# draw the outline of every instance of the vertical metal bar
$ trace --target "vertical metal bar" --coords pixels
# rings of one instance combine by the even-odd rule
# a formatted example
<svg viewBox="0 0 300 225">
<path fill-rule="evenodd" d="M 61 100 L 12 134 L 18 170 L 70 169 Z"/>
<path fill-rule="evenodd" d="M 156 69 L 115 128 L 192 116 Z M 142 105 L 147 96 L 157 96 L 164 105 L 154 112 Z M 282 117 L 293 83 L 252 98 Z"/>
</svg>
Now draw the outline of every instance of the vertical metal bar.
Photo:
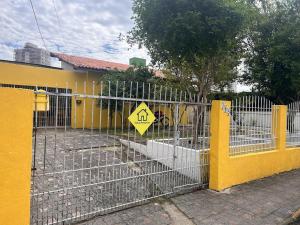
<svg viewBox="0 0 300 225">
<path fill-rule="evenodd" d="M 163 154 L 162 154 L 166 163 L 167 164 L 163 166 L 165 172 L 164 173 L 164 178 L 163 183 L 166 189 L 166 191 L 168 191 L 166 182 L 168 182 L 168 178 L 169 172 L 166 171 L 169 170 L 168 165 L 167 167 L 169 159 L 168 152 L 169 139 L 168 137 L 166 141 L 165 135 L 166 137 L 166 126 L 163 125 L 163 132 L 162 130 L 163 136 L 163 151 L 162 149 Z M 168 89 L 165 85 L 164 90 L 164 99 L 166 102 L 167 98 L 167 91 Z M 163 105 L 163 109 L 164 117 L 166 114 L 167 105 L 165 102 Z M 167 142 L 167 149 L 165 149 L 166 144 Z M 172 124 L 168 124 L 168 128 L 170 125 Z M 161 116 L 159 112 L 159 117 Z"/>
<path fill-rule="evenodd" d="M 100 101 L 99 118 L 99 136 L 101 136 L 102 126 L 102 117 L 103 109 L 102 105 L 103 101 L 101 97 Z M 101 87 L 100 91 L 100 95 L 102 98 L 103 94 L 103 87 L 104 89 L 103 85 L 103 81 L 101 81 L 100 84 L 100 89 Z"/>
<path fill-rule="evenodd" d="M 116 141 L 114 138 L 113 143 L 113 154 L 112 171 L 113 171 L 112 178 L 114 180 L 112 188 L 113 196 L 114 200 L 116 197 L 117 187 L 115 179 L 116 179 L 115 174 L 115 169 L 116 165 L 115 161 L 116 157 Z M 115 96 L 116 97 L 115 104 L 114 121 L 114 135 L 116 138 L 117 132 L 117 123 L 118 105 L 118 99 L 117 101 L 118 96 L 119 82 L 118 80 L 115 85 L 116 85 L 116 89 Z"/>
<path fill-rule="evenodd" d="M 157 130 L 158 128 L 157 133 L 157 137 L 160 138 L 160 125 L 158 119 L 159 118 L 156 118 L 158 127 Z M 161 102 L 162 98 L 162 87 L 160 84 L 159 93 L 159 99 Z M 161 105 L 159 102 L 158 107 L 158 115 L 160 118 L 161 110 Z"/>
<path fill-rule="evenodd" d="M 174 171 L 176 171 L 175 163 L 177 158 L 176 151 L 177 146 L 179 146 L 179 133 L 178 126 L 179 120 L 178 122 L 179 108 L 179 104 L 175 104 L 174 118 L 174 136 L 173 151 L 173 155 L 172 166 Z M 176 186 L 176 179 L 174 179 L 174 182 L 172 188 L 173 193 Z"/>
<path fill-rule="evenodd" d="M 95 81 L 93 81 L 92 84 L 92 102 L 91 117 L 91 133 L 93 136 L 94 128 L 94 110 L 95 98 L 94 100 L 95 92 Z"/>
<path fill-rule="evenodd" d="M 102 105 L 103 101 L 101 97 L 100 101 L 99 114 L 99 141 L 98 158 L 98 169 L 97 167 L 98 175 L 98 183 L 100 179 L 99 174 L 100 176 L 100 169 L 101 153 L 101 149 L 102 127 L 102 117 L 103 109 Z M 102 98 L 103 94 L 103 90 L 104 86 L 103 85 L 103 81 L 101 81 L 100 84 L 100 95 Z M 103 195 L 101 190 L 101 202 L 103 202 Z M 101 182 L 104 182 L 103 178 L 103 174 L 101 177 Z"/>
<path fill-rule="evenodd" d="M 209 114 L 207 103 L 207 101 L 206 99 L 202 99 L 202 103 L 206 105 L 203 105 L 204 109 L 204 114 L 203 129 L 204 127 L 203 133 L 203 137 L 202 150 L 200 154 L 200 177 L 201 185 L 203 186 L 205 182 L 205 177 L 206 155 L 206 148 L 205 141 L 207 140 L 206 137 L 208 138 L 209 134 L 208 133 L 210 132 L 206 132 L 207 114 Z M 209 143 L 208 140 L 207 142 Z"/>
<path fill-rule="evenodd" d="M 111 122 L 110 113 L 111 115 L 110 108 L 110 103 L 111 99 L 109 98 L 108 100 L 107 111 L 107 141 L 109 137 L 109 136 L 110 122 Z M 110 98 L 111 97 L 111 83 L 112 82 L 108 81 L 108 91 L 109 93 L 108 94 Z"/>
<path fill-rule="evenodd" d="M 86 117 L 85 112 L 86 114 L 86 94 L 87 94 L 86 90 L 87 92 L 86 87 L 86 81 L 84 81 L 84 93 L 85 97 L 83 99 L 83 113 L 82 117 L 83 115 L 82 120 L 82 130 L 85 130 L 85 122 L 86 118 L 84 117 Z"/>
<path fill-rule="evenodd" d="M 155 137 L 155 124 L 152 124 L 152 143 L 151 147 L 152 149 L 150 151 L 152 150 L 153 152 L 153 148 Z M 155 185 L 152 185 L 152 190 L 149 191 L 151 191 L 153 196 L 154 196 L 158 193 L 156 193 L 156 189 Z M 145 187 L 150 186 L 147 183 L 147 182 L 151 182 L 151 176 L 148 177 L 150 178 L 145 179 Z M 148 99 L 150 99 L 151 95 L 151 87 L 149 82 L 148 95 Z M 153 94 L 153 98 L 155 101 L 156 95 L 155 96 L 156 89 L 156 84 L 154 84 Z M 150 162 L 148 166 L 148 160 L 146 163 L 146 168 L 148 168 L 150 164 L 152 170 L 153 164 L 155 162 Z M 158 167 L 158 161 L 159 161 L 158 157 L 158 153 L 157 153 L 155 158 L 157 158 L 158 159 L 156 165 L 157 169 Z M 156 110 L 155 106 L 156 106 L 154 101 L 153 106 L 153 110 L 155 115 L 155 110 Z M 146 150 L 148 155 L 148 147 Z M 150 106 L 148 102 L 148 107 Z M 148 130 L 147 133 L 148 135 Z"/>
<path fill-rule="evenodd" d="M 37 116 L 38 118 L 37 107 L 37 94 L 35 94 L 35 118 L 34 133 L 34 144 L 33 159 L 33 165 L 32 170 L 36 170 L 36 156 L 37 140 L 37 123 L 38 119 Z M 37 88 L 36 86 L 36 90 L 37 92 Z"/>
<path fill-rule="evenodd" d="M 138 106 L 139 90 L 139 82 L 136 82 L 135 103 L 135 108 L 139 107 Z M 134 180 L 135 184 L 135 188 L 137 191 L 138 194 L 139 192 L 139 186 L 137 181 L 137 177 L 135 175 Z M 134 164 L 135 164 L 137 160 L 136 154 L 136 150 L 137 149 L 133 148 L 133 160 Z M 137 142 L 137 132 L 135 128 L 134 133 L 134 142 Z"/>
<path fill-rule="evenodd" d="M 148 87 L 148 94 L 147 98 L 149 101 L 150 97 L 151 93 L 150 94 L 151 90 L 151 85 L 149 82 Z M 150 108 L 149 105 L 150 107 L 150 103 L 148 101 L 147 106 Z M 154 100 L 156 96 L 155 97 L 155 92 L 153 98 Z M 148 132 L 150 129 L 147 130 L 147 134 L 148 136 Z M 154 101 L 154 105 L 155 107 L 155 103 Z"/>
<path fill-rule="evenodd" d="M 192 121 L 190 121 L 191 116 L 193 119 L 193 105 L 190 105 L 190 98 L 187 98 L 187 93 L 185 90 L 184 95 L 184 101 L 187 102 L 189 109 L 187 116 L 187 127 L 183 126 L 183 129 L 181 133 L 182 138 L 186 140 L 184 147 L 188 147 L 189 143 L 192 139 L 191 138 L 193 137 L 189 137 L 188 134 L 188 130 Z M 184 158 L 184 160 L 183 164 L 186 169 L 187 167 L 188 160 L 187 157 L 187 152 L 186 150 L 183 154 L 182 152 L 182 158 Z M 183 183 L 184 185 L 188 184 L 188 178 L 187 176 L 183 176 Z"/>
<path fill-rule="evenodd" d="M 240 128 L 241 131 L 238 131 L 243 135 L 239 135 L 242 137 L 240 137 L 241 139 L 240 143 L 241 143 L 240 147 L 238 149 L 238 153 L 240 153 L 242 148 L 245 143 L 245 140 L 248 134 L 248 133 L 246 126 L 246 122 L 242 122 L 244 123 L 241 123 Z M 247 113 L 247 108 L 248 110 L 246 103 L 247 105 L 247 100 L 244 99 L 247 99 L 247 96 L 243 96 L 242 99 L 239 99 L 239 109 L 238 114 L 239 112 L 239 118 L 241 118 L 241 111 L 245 113 Z"/>
<path fill-rule="evenodd" d="M 54 147 L 54 160 L 53 164 L 56 170 L 56 162 L 57 146 L 57 135 L 58 119 L 58 101 L 59 103 L 58 94 L 59 96 L 57 85 L 56 86 L 56 90 L 55 97 L 56 95 L 55 111 L 55 133 L 54 137 L 55 141 L 53 142 L 55 142 Z"/>
<path fill-rule="evenodd" d="M 158 170 L 161 166 L 161 170 L 163 170 L 162 166 L 158 164 L 159 160 L 159 155 L 158 150 L 155 157 L 157 159 L 156 164 L 153 160 L 150 162 L 151 168 L 150 174 L 153 170 L 156 174 L 156 170 Z M 154 151 L 155 130 L 155 124 L 153 124 L 152 127 L 152 143 L 151 150 Z M 157 125 L 157 131 L 159 135 L 160 118 L 161 114 L 159 109 L 158 113 L 159 115 L 157 119 L 156 117 Z M 159 185 L 161 184 L 156 184 L 152 185 L 152 193 L 154 196 L 160 193 L 157 193 L 157 190 L 156 185 L 160 186 Z M 158 85 L 154 84 L 153 93 L 153 99 L 156 100 L 156 92 L 157 86 Z M 156 105 L 154 101 L 153 108 L 154 114 L 156 111 Z M 163 126 L 165 126 L 165 124 L 163 121 Z M 152 95 L 147 96 L 150 98 L 151 96 Z M 159 104 L 158 108 L 160 106 Z M 162 119 L 165 120 L 165 118 Z M 151 179 L 151 176 L 150 177 Z"/>
<path fill-rule="evenodd" d="M 258 113 L 259 113 L 257 109 L 259 104 L 259 98 L 256 97 L 258 96 L 250 96 L 250 101 L 249 99 L 250 105 L 250 114 L 249 123 L 248 121 L 251 130 L 250 137 L 250 139 L 247 144 L 251 145 L 248 152 L 253 152 L 257 150 L 254 148 L 257 148 L 255 143 L 257 142 L 258 130 L 257 126 L 256 125 L 256 118 Z M 246 152 L 247 154 L 247 151 Z"/>
<path fill-rule="evenodd" d="M 110 116 L 111 112 L 110 111 L 110 106 L 111 98 L 110 100 L 111 94 L 111 81 L 108 81 L 108 96 L 109 98 L 107 102 L 107 125 L 106 136 L 108 142 L 109 138 L 109 132 L 111 120 Z M 108 153 L 109 152 L 105 151 L 105 181 L 106 179 L 105 187 L 105 191 L 110 191 L 111 184 L 110 181 L 111 181 L 110 177 L 110 173 L 108 171 L 108 166 L 110 166 L 108 162 Z"/>
<path fill-rule="evenodd" d="M 43 171 L 45 172 L 46 167 L 46 163 L 47 141 L 47 135 L 48 119 L 48 112 L 47 108 L 48 104 L 50 108 L 50 97 L 50 96 L 46 94 L 46 98 L 49 102 L 46 102 L 45 105 L 46 110 L 45 113 L 45 117 L 44 134 L 44 151 L 43 156 L 44 154 L 43 161 Z M 47 94 L 48 92 L 48 88 L 46 85 L 46 89 L 45 90 Z"/>
<path fill-rule="evenodd" d="M 271 133 L 268 128 L 267 121 L 267 114 L 269 110 L 269 109 L 263 106 L 265 105 L 264 103 L 266 100 L 266 98 L 263 98 L 259 97 L 258 100 L 259 98 L 258 106 L 256 110 L 258 112 L 256 118 L 256 120 L 258 120 L 257 124 L 258 128 L 257 129 L 259 130 L 259 134 L 257 135 L 259 139 L 263 140 L 267 139 L 266 144 L 268 144 L 268 139 L 270 138 L 268 133 Z M 272 139 L 271 142 L 272 144 Z M 259 118 L 260 117 L 262 118 Z M 264 122 L 265 121 L 267 122 Z"/>
<path fill-rule="evenodd" d="M 77 101 L 78 87 L 78 83 L 76 80 L 75 85 L 75 96 L 74 101 L 75 99 L 74 106 L 74 128 L 77 129 Z"/>
<path fill-rule="evenodd" d="M 179 130 L 178 135 L 179 143 L 181 139 L 182 141 L 180 144 L 182 148 L 185 147 L 184 142 L 185 141 L 182 137 L 182 127 L 184 130 L 184 126 L 186 125 L 184 120 L 182 120 L 184 115 L 187 114 L 186 109 L 187 109 L 186 105 L 187 107 L 186 103 L 182 104 L 182 91 L 180 91 L 179 96 L 179 106 L 178 123 L 178 127 L 179 125 L 181 130 Z M 184 171 L 186 171 L 186 165 L 184 164 L 183 155 L 183 151 L 181 148 L 181 151 L 178 151 L 177 156 L 178 160 L 180 160 L 179 166 L 180 165 L 178 176 L 177 174 L 178 185 L 184 185 Z M 180 112 L 180 107 L 182 108 L 182 112 Z M 180 152 L 181 154 L 178 153 Z"/>
<path fill-rule="evenodd" d="M 128 144 L 129 146 L 130 138 L 130 130 L 131 126 L 129 120 L 128 122 L 128 134 L 127 141 L 128 139 Z M 129 97 L 131 100 L 132 96 L 132 92 L 133 84 L 131 80 L 130 84 Z M 131 113 L 132 102 L 130 99 L 128 110 L 128 115 L 132 114 Z M 130 150 L 128 145 L 127 150 L 126 156 L 127 155 L 126 163 L 128 163 L 129 159 L 129 152 Z"/>
<path fill-rule="evenodd" d="M 124 125 L 125 109 L 125 102 L 124 98 L 125 98 L 126 83 L 127 82 L 123 81 L 123 85 L 122 96 L 123 97 L 122 104 L 121 120 L 121 132 L 123 136 L 124 129 Z M 121 152 L 120 159 L 123 160 L 123 146 L 121 143 Z"/>
<path fill-rule="evenodd" d="M 68 112 L 68 98 L 66 95 L 65 100 L 65 117 L 64 121 L 65 120 L 64 122 L 65 126 L 64 125 L 65 130 L 65 134 L 67 130 L 67 126 Z M 68 82 L 66 82 L 66 85 L 65 94 L 68 94 Z"/>
<path fill-rule="evenodd" d="M 201 151 L 201 142 L 203 134 L 203 127 L 205 126 L 203 122 L 204 122 L 204 117 L 203 119 L 204 113 L 203 101 L 201 104 L 201 101 L 200 96 L 199 94 L 197 99 L 198 107 L 198 111 L 200 111 L 199 120 L 199 126 L 197 126 L 197 135 L 199 132 L 200 137 L 199 137 L 197 142 L 194 148 L 193 154 L 194 156 L 193 160 L 194 164 L 192 169 L 193 171 L 193 177 L 197 179 L 195 179 L 195 184 L 198 184 L 200 180 L 200 176 L 199 178 L 200 172 L 199 174 L 200 168 L 197 164 L 197 157 L 199 157 L 200 157 L 199 163 L 200 162 L 201 164 L 201 156 L 199 155 L 197 156 L 197 152 L 196 151 Z"/>
<path fill-rule="evenodd" d="M 125 108 L 125 102 L 124 97 L 125 99 L 126 82 L 124 81 L 123 80 L 122 93 L 122 97 L 123 97 L 121 109 L 121 133 L 123 137 L 124 130 L 124 126 Z M 119 169 L 119 173 L 122 178 L 124 177 L 124 171 L 122 170 L 123 158 L 123 146 L 121 143 L 120 150 L 120 158 Z M 121 189 L 119 192 L 119 202 L 120 202 L 124 201 L 124 197 L 125 197 Z M 125 183 L 124 179 L 121 183 L 122 187 L 126 186 L 125 185 Z"/>
</svg>

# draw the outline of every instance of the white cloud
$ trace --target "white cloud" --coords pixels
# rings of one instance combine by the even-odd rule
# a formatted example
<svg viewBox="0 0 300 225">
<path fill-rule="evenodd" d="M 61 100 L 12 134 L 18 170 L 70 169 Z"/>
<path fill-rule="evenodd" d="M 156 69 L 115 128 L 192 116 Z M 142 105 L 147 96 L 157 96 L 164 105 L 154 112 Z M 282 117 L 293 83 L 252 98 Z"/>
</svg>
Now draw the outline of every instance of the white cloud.
<svg viewBox="0 0 300 225">
<path fill-rule="evenodd" d="M 47 48 L 51 51 L 61 51 L 69 54 L 78 55 L 119 62 L 128 63 L 130 57 L 136 56 L 146 58 L 149 63 L 150 59 L 145 49 L 139 49 L 136 47 L 129 49 L 128 43 L 119 41 L 118 38 L 120 33 L 125 34 L 132 26 L 131 15 L 132 17 L 131 7 L 132 5 L 131 0 L 68 0 L 54 0 L 59 18 L 59 22 L 56 16 L 52 0 L 32 0 Z M 40 37 L 29 2 L 28 0 L 0 0 L 0 59 L 13 60 L 13 49 L 17 47 L 21 47 L 27 42 L 31 42 L 43 47 L 43 43 Z"/>
</svg>

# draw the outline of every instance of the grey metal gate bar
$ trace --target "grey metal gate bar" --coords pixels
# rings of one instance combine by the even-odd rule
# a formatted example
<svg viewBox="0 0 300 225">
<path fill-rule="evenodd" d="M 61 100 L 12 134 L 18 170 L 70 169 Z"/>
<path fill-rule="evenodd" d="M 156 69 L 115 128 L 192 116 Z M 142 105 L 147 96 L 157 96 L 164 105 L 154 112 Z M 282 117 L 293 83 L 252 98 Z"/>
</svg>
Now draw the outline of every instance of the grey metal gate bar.
<svg viewBox="0 0 300 225">
<path fill-rule="evenodd" d="M 83 94 L 77 90 L 57 92 L 47 90 L 46 95 L 55 99 L 53 106 L 57 115 L 58 103 L 63 102 L 65 117 L 69 116 L 70 120 L 62 119 L 63 125 L 58 122 L 59 117 L 55 116 L 54 128 L 46 124 L 37 130 L 36 140 L 36 170 L 32 170 L 31 215 L 31 224 L 61 224 L 81 221 L 92 217 L 146 202 L 160 196 L 167 196 L 205 186 L 208 182 L 209 117 L 211 105 L 204 100 L 190 94 L 154 84 L 115 82 L 101 82 L 99 91 L 96 87 L 94 81 L 89 94 L 85 82 Z M 157 118 L 142 137 L 128 120 L 129 115 L 136 109 L 141 102 L 145 102 Z M 71 114 L 65 115 L 69 106 Z"/>
</svg>

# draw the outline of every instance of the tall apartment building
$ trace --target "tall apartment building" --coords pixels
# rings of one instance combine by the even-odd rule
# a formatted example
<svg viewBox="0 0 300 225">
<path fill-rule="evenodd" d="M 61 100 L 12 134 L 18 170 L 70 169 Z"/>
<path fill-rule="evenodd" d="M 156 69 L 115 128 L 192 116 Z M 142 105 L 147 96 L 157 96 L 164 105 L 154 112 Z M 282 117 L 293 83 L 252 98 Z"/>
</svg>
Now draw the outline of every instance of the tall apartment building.
<svg viewBox="0 0 300 225">
<path fill-rule="evenodd" d="M 50 66 L 50 52 L 49 52 L 46 50 L 39 48 L 35 45 L 31 43 L 26 43 L 23 49 L 15 49 L 15 61 L 20 62 L 35 64 L 41 65 Z"/>
</svg>

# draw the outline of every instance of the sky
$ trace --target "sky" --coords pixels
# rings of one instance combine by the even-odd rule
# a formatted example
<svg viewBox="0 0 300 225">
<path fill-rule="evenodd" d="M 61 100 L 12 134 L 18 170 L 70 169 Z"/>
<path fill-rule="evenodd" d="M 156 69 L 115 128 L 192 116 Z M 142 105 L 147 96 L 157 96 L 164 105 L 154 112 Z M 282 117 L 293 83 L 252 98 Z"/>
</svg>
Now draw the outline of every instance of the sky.
<svg viewBox="0 0 300 225">
<path fill-rule="evenodd" d="M 148 63 L 150 59 L 145 49 L 138 49 L 136 45 L 132 48 L 124 41 L 119 40 L 119 34 L 125 35 L 134 26 L 131 19 L 132 13 L 132 4 L 131 0 L 32 0 L 32 1 L 44 40 L 48 50 L 54 52 L 62 52 L 67 54 L 83 56 L 105 60 L 124 63 L 128 63 L 130 57 L 137 57 L 146 58 Z M 13 50 L 16 48 L 22 48 L 26 42 L 30 42 L 44 48 L 44 46 L 36 24 L 29 0 L 0 0 L 0 59 L 13 60 Z M 55 66 L 59 63 L 54 61 Z"/>
<path fill-rule="evenodd" d="M 120 34 L 124 35 L 133 28 L 132 13 L 132 0 L 32 0 L 42 35 L 44 39 L 47 50 L 54 52 L 60 52 L 68 54 L 89 57 L 104 60 L 128 64 L 131 57 L 138 57 L 146 59 L 148 64 L 151 61 L 146 49 L 140 49 L 136 46 L 131 47 L 124 41 L 119 40 Z M 29 0 L 0 0 L 0 59 L 9 60 L 14 60 L 14 48 L 22 48 L 26 42 L 30 42 L 40 47 L 45 48 L 42 39 L 35 21 L 33 12 Z M 243 85 L 237 84 L 238 91 L 249 91 L 249 88 Z M 52 59 L 52 66 L 60 66 L 60 61 Z"/>
</svg>

